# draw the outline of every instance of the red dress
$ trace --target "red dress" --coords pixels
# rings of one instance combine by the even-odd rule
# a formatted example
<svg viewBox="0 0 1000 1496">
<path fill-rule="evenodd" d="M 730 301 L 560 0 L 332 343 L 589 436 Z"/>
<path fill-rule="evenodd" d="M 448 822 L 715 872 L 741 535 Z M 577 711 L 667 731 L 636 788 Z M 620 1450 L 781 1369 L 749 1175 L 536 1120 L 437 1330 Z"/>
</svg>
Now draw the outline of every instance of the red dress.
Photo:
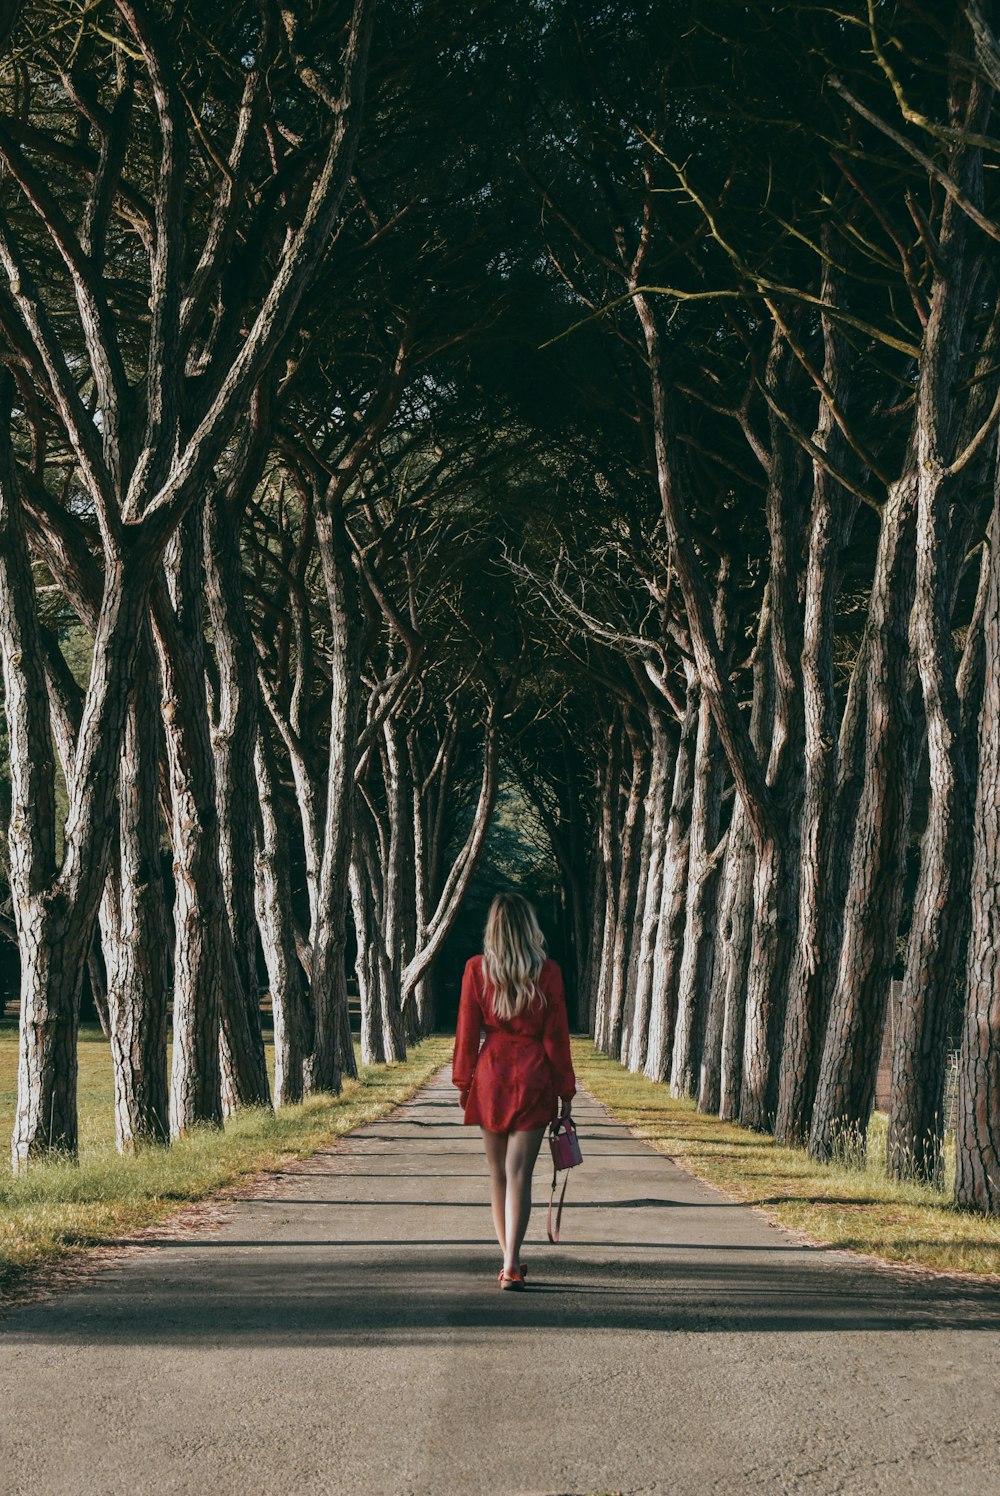
<svg viewBox="0 0 1000 1496">
<path fill-rule="evenodd" d="M 484 973 L 481 954 L 469 959 L 463 976 L 452 1070 L 454 1084 L 467 1096 L 464 1122 L 498 1132 L 544 1128 L 557 1114 L 559 1097 L 566 1101 L 575 1094 L 576 1086 L 570 1051 L 567 1015 L 560 967 L 552 960 L 545 960 L 537 983 L 546 1001 L 509 1020 L 499 1019 L 492 1010 L 492 987 Z M 480 1049 L 480 1029 L 485 1028 L 485 1038 Z"/>
</svg>

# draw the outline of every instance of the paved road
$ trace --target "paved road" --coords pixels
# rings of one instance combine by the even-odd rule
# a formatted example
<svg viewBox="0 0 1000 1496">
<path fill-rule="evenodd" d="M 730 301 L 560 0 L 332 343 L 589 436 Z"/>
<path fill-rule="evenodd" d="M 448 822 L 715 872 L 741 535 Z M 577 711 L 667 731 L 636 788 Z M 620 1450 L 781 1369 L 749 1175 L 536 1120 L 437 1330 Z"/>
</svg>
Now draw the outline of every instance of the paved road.
<svg viewBox="0 0 1000 1496">
<path fill-rule="evenodd" d="M 562 1246 L 547 1245 L 541 1209 L 529 1229 L 529 1291 L 500 1294 L 478 1133 L 462 1128 L 446 1071 L 392 1118 L 365 1128 L 300 1172 L 283 1175 L 272 1198 L 237 1200 L 210 1230 L 163 1240 L 106 1270 L 91 1284 L 9 1312 L 0 1321 L 0 1486 L 5 1496 L 289 1493 L 494 1496 L 510 1493 L 1000 1492 L 1000 1291 L 878 1272 L 796 1242 L 683 1173 L 582 1096 L 577 1109 L 587 1163 L 572 1180 Z M 540 1162 L 534 1199 L 545 1199 L 548 1175 Z"/>
</svg>

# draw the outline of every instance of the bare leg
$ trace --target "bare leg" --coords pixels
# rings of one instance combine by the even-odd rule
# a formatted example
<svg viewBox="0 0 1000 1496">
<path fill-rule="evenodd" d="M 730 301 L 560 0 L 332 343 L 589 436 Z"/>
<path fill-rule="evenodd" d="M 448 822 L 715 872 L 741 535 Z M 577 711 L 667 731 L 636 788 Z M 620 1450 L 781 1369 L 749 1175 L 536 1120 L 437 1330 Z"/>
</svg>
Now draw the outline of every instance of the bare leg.
<svg viewBox="0 0 1000 1496">
<path fill-rule="evenodd" d="M 491 1206 L 494 1226 L 501 1252 L 505 1254 L 505 1220 L 507 1189 L 506 1158 L 509 1134 L 493 1132 L 481 1127 L 490 1174 Z"/>
<path fill-rule="evenodd" d="M 518 1268 L 520 1251 L 530 1216 L 532 1174 L 545 1128 L 511 1132 L 507 1137 L 506 1160 L 506 1197 L 504 1267 L 505 1272 Z"/>
</svg>

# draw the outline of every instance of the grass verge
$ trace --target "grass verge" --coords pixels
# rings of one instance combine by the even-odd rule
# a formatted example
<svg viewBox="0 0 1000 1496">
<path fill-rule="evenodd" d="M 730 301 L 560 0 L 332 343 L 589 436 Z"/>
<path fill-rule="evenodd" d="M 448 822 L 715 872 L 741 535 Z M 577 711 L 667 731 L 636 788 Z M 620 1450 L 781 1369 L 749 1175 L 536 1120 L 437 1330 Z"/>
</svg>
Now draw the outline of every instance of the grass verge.
<svg viewBox="0 0 1000 1496">
<path fill-rule="evenodd" d="M 986 1276 L 1000 1276 L 1000 1221 L 955 1209 L 946 1190 L 890 1180 L 884 1169 L 885 1118 L 876 1116 L 868 1135 L 868 1156 L 863 1167 L 816 1164 L 804 1150 L 779 1147 L 774 1139 L 696 1112 L 693 1101 L 672 1099 L 666 1087 L 631 1073 L 584 1040 L 575 1040 L 574 1059 L 578 1080 L 636 1133 L 703 1180 L 760 1209 L 780 1225 L 804 1233 L 816 1242 L 871 1255 L 890 1262 Z"/>
<path fill-rule="evenodd" d="M 147 1148 L 133 1158 L 123 1159 L 114 1151 L 110 1059 L 100 1032 L 83 1032 L 80 1051 L 80 1163 L 58 1162 L 38 1164 L 21 1176 L 14 1177 L 5 1163 L 0 1164 L 0 1297 L 9 1296 L 32 1273 L 84 1248 L 106 1245 L 158 1221 L 186 1203 L 202 1200 L 249 1175 L 277 1170 L 290 1159 L 306 1157 L 364 1123 L 386 1115 L 407 1098 L 451 1057 L 452 1040 L 433 1036 L 411 1050 L 406 1061 L 393 1066 L 359 1067 L 359 1079 L 346 1081 L 340 1096 L 318 1096 L 273 1114 L 263 1109 L 248 1110 L 230 1120 L 223 1131 L 201 1128 L 169 1148 Z M 0 1031 L 0 1138 L 5 1144 L 10 1135 L 16 1067 L 16 1036 L 6 1024 Z"/>
</svg>

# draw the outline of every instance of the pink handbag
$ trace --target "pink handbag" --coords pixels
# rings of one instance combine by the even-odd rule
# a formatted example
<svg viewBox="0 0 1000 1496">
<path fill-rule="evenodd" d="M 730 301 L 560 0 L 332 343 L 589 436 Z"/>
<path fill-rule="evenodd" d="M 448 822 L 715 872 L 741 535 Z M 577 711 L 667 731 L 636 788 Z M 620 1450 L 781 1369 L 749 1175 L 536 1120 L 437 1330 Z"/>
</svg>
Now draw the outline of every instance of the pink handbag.
<svg viewBox="0 0 1000 1496">
<path fill-rule="evenodd" d="M 568 1170 L 582 1163 L 582 1154 L 575 1125 L 570 1117 L 564 1117 L 552 1122 L 549 1131 L 549 1141 L 553 1162 L 553 1174 L 547 1220 L 547 1235 L 551 1244 L 559 1241 L 562 1213 L 568 1179 L 568 1171 L 564 1179 L 553 1226 L 553 1207 L 557 1182 L 557 1175 L 560 1170 Z"/>
</svg>

